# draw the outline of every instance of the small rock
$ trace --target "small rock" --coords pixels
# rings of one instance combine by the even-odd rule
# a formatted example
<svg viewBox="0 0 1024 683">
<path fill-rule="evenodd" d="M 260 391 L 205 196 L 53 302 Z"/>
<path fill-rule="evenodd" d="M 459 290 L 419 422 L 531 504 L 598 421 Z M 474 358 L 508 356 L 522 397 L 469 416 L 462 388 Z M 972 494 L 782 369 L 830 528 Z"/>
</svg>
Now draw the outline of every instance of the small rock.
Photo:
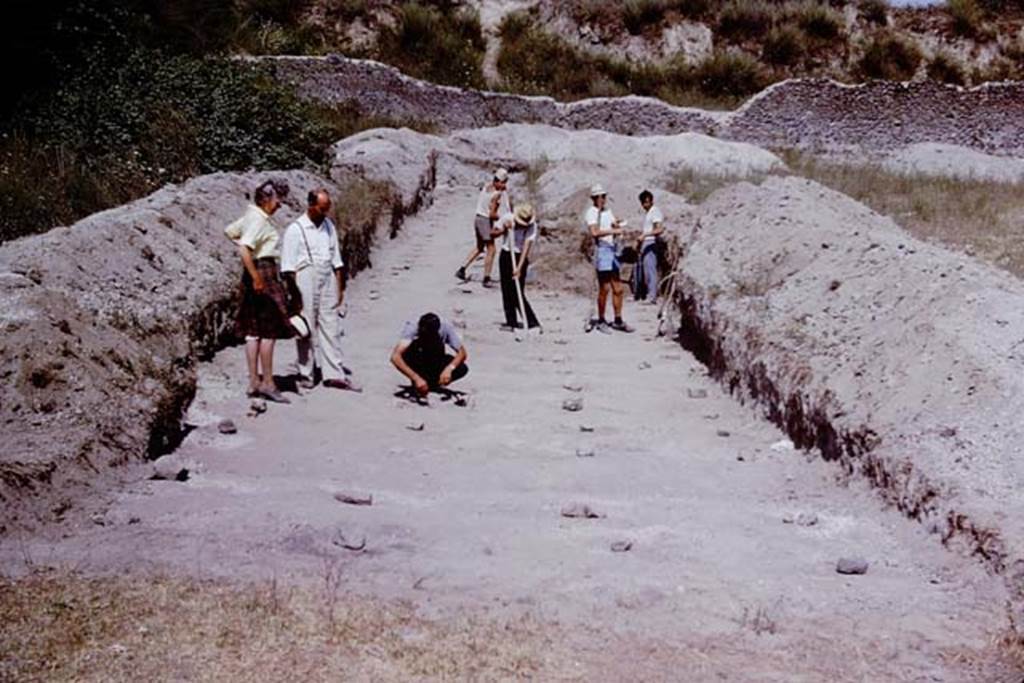
<svg viewBox="0 0 1024 683">
<path fill-rule="evenodd" d="M 720 416 L 719 414 L 703 414 L 703 419 L 711 421 L 718 420 Z"/>
<path fill-rule="evenodd" d="M 594 426 L 585 424 L 581 424 L 579 427 L 579 431 L 585 433 L 592 433 L 596 430 Z"/>
<path fill-rule="evenodd" d="M 563 387 L 565 390 L 578 393 L 583 391 L 583 387 L 581 385 L 568 383 L 563 385 Z"/>
<path fill-rule="evenodd" d="M 576 448 L 576 457 L 595 457 L 595 450 L 590 449 Z"/>
<path fill-rule="evenodd" d="M 791 451 L 795 449 L 795 445 L 790 439 L 784 439 L 779 441 L 772 444 L 768 449 L 774 452 L 782 452 Z"/>
<path fill-rule="evenodd" d="M 939 432 L 939 436 L 943 438 L 952 438 L 956 436 L 957 432 L 956 427 L 945 427 Z"/>
<path fill-rule="evenodd" d="M 372 300 L 376 300 L 379 299 L 379 293 L 375 291 L 371 291 L 368 295 L 368 299 Z"/>
<path fill-rule="evenodd" d="M 365 506 L 370 506 L 373 502 L 373 498 L 371 494 L 367 494 L 352 492 L 339 491 L 334 494 L 335 500 L 348 505 Z"/>
<path fill-rule="evenodd" d="M 415 423 L 410 423 L 406 425 L 406 429 L 413 431 L 424 431 L 425 427 L 425 423 L 421 422 L 417 422 Z"/>
<path fill-rule="evenodd" d="M 692 399 L 705 399 L 709 396 L 707 390 L 703 389 L 687 389 L 687 396 Z"/>
<path fill-rule="evenodd" d="M 716 435 L 723 438 L 727 438 L 731 436 L 730 432 L 726 430 L 716 430 Z"/>
<path fill-rule="evenodd" d="M 460 288 L 460 292 L 464 294 L 473 294 L 474 290 L 470 288 Z"/>
<path fill-rule="evenodd" d="M 638 369 L 642 371 L 643 370 L 649 369 L 653 366 L 648 362 L 646 361 L 642 361 L 638 366 Z"/>
<path fill-rule="evenodd" d="M 250 403 L 250 407 L 248 416 L 255 417 L 266 412 L 267 408 L 266 400 L 261 398 L 254 398 Z"/>
<path fill-rule="evenodd" d="M 464 309 L 459 307 L 455 307 L 454 309 L 453 307 L 453 313 L 456 315 L 461 315 L 464 313 Z"/>
<path fill-rule="evenodd" d="M 619 540 L 621 541 L 616 541 L 611 544 L 611 552 L 625 552 L 630 551 L 633 545 L 632 541 L 626 540 Z"/>
<path fill-rule="evenodd" d="M 580 398 L 573 398 L 571 399 L 567 399 L 563 401 L 562 406 L 563 410 L 571 412 L 577 412 L 583 409 L 583 400 Z"/>
<path fill-rule="evenodd" d="M 866 559 L 857 557 L 853 558 L 845 557 L 839 559 L 836 568 L 836 573 L 847 575 L 862 575 L 867 573 L 869 565 Z"/>
<path fill-rule="evenodd" d="M 360 536 L 357 540 L 347 538 L 344 533 L 340 531 L 337 531 L 333 540 L 334 544 L 347 550 L 358 552 L 364 550 L 366 546 L 366 536 Z"/>
<path fill-rule="evenodd" d="M 234 422 L 230 419 L 222 419 L 218 424 L 218 431 L 222 434 L 228 435 L 237 433 L 237 428 Z"/>
<path fill-rule="evenodd" d="M 190 475 L 189 469 L 183 465 L 180 461 L 170 457 L 159 458 L 154 464 L 153 472 L 150 478 L 152 480 L 184 482 L 188 480 Z"/>
<path fill-rule="evenodd" d="M 552 341 L 556 345 L 562 345 L 562 346 L 570 344 L 569 340 L 562 338 L 557 338 Z"/>
<path fill-rule="evenodd" d="M 587 504 L 579 503 L 571 503 L 564 506 L 561 510 L 561 516 L 568 518 L 576 518 L 595 519 L 605 516 L 597 512 Z"/>
<path fill-rule="evenodd" d="M 795 524 L 799 526 L 809 527 L 817 525 L 819 520 L 818 516 L 814 513 L 801 512 L 795 515 L 788 513 L 784 515 L 782 521 L 786 524 Z"/>
<path fill-rule="evenodd" d="M 741 462 L 745 462 L 745 457 L 742 455 L 737 455 L 736 458 L 737 461 Z"/>
<path fill-rule="evenodd" d="M 662 354 L 661 358 L 668 360 L 681 360 L 682 356 L 679 354 Z"/>
</svg>

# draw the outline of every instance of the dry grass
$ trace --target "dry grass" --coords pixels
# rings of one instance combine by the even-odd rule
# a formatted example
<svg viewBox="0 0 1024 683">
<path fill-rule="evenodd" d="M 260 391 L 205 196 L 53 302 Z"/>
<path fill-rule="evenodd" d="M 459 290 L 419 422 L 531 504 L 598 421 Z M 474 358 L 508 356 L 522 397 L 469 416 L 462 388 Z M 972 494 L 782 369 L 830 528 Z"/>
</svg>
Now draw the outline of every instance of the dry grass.
<svg viewBox="0 0 1024 683">
<path fill-rule="evenodd" d="M 0 680 L 152 681 L 159 680 L 254 681 L 464 679 L 566 678 L 557 663 L 569 661 L 544 635 L 544 629 L 526 621 L 504 622 L 466 619 L 434 622 L 418 617 L 408 605 L 388 604 L 342 594 L 336 568 L 325 572 L 320 589 L 283 588 L 275 584 L 241 586 L 185 579 L 126 577 L 96 579 L 69 575 L 43 574 L 17 580 L 0 580 L 0 611 L 4 616 L 4 628 L 0 630 Z"/>
<path fill-rule="evenodd" d="M 666 189 L 673 193 L 685 197 L 690 203 L 701 204 L 712 194 L 719 189 L 743 181 L 758 183 L 764 179 L 763 175 L 744 177 L 725 174 L 718 175 L 699 172 L 690 168 L 682 168 L 673 174 L 669 180 Z"/>
<path fill-rule="evenodd" d="M 1024 193 L 1019 185 L 986 181 L 964 180 L 892 173 L 876 166 L 856 166 L 833 163 L 791 151 L 785 151 L 781 154 L 794 173 L 812 179 L 867 205 L 877 212 L 891 217 L 915 237 L 964 250 L 1020 277 L 1024 277 Z"/>
</svg>

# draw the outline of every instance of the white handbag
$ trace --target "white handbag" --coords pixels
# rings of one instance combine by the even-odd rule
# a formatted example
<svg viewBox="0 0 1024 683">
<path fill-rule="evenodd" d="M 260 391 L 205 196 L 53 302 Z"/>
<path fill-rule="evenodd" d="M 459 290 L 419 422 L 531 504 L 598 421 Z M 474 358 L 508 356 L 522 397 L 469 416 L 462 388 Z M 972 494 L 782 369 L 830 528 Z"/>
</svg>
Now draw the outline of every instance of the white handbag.
<svg viewBox="0 0 1024 683">
<path fill-rule="evenodd" d="M 296 314 L 289 318 L 289 322 L 299 338 L 306 339 L 310 337 L 310 330 L 309 325 L 304 316 L 300 314 Z"/>
</svg>

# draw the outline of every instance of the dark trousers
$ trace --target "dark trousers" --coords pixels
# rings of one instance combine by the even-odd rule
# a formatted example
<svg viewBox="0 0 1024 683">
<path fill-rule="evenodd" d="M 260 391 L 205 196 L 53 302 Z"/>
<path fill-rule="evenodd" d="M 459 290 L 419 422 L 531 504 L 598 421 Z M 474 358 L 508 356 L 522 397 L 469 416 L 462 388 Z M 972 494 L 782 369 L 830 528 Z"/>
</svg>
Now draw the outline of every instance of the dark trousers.
<svg viewBox="0 0 1024 683">
<path fill-rule="evenodd" d="M 445 367 L 454 360 L 453 356 L 443 352 L 430 354 L 426 352 L 418 344 L 414 343 L 401 355 L 408 366 L 426 381 L 431 389 L 438 389 L 440 385 L 440 376 Z M 468 372 L 467 364 L 463 363 L 452 372 L 452 383 L 464 377 Z"/>
<path fill-rule="evenodd" d="M 514 266 L 511 251 L 501 250 L 499 258 L 499 268 L 503 305 L 507 325 L 513 328 L 517 326 L 519 307 L 519 299 L 513 277 Z M 528 259 L 524 262 L 519 279 L 528 326 L 532 328 L 540 325 L 525 295 L 525 284 L 529 263 Z"/>
</svg>

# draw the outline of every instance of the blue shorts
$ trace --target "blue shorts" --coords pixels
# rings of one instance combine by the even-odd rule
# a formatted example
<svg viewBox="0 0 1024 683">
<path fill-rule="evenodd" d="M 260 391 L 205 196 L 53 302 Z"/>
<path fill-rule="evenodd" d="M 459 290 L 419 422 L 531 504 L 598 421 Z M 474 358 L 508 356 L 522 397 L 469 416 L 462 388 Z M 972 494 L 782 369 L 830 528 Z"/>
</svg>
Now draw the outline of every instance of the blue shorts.
<svg viewBox="0 0 1024 683">
<path fill-rule="evenodd" d="M 595 266 L 598 273 L 618 272 L 619 268 L 619 262 L 616 253 L 615 245 L 600 241 L 596 244 L 595 259 Z"/>
</svg>

